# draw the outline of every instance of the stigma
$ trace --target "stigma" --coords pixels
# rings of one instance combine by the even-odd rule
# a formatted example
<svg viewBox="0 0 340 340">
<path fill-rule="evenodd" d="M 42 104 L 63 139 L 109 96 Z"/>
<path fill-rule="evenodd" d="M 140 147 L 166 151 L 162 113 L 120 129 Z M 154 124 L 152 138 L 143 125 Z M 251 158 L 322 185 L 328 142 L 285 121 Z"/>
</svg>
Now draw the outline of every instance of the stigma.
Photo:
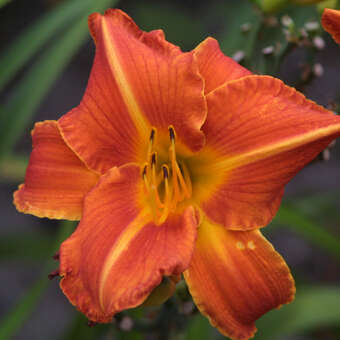
<svg viewBox="0 0 340 340">
<path fill-rule="evenodd" d="M 142 171 L 142 175 L 144 183 L 145 193 L 150 204 L 151 210 L 156 224 L 160 225 L 166 220 L 170 213 L 175 212 L 179 204 L 192 196 L 192 186 L 188 169 L 184 163 L 178 161 L 176 153 L 176 135 L 174 127 L 172 125 L 168 127 L 168 144 L 167 157 L 160 160 L 157 153 L 156 145 L 157 129 L 152 127 L 150 135 L 146 158 L 147 160 L 144 165 Z"/>
</svg>

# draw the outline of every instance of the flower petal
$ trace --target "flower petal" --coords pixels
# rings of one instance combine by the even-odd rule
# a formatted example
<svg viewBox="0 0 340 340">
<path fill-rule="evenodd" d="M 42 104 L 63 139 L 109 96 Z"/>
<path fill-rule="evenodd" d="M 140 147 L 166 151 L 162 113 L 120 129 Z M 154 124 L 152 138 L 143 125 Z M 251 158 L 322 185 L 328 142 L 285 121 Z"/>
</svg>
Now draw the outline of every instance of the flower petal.
<svg viewBox="0 0 340 340">
<path fill-rule="evenodd" d="M 325 30 L 332 35 L 333 39 L 339 44 L 340 44 L 340 10 L 335 10 L 326 8 L 323 13 L 322 18 L 322 25 Z"/>
<path fill-rule="evenodd" d="M 142 303 L 154 288 L 159 285 L 164 276 L 178 275 L 188 267 L 192 254 L 197 231 L 197 223 L 193 208 L 189 207 L 181 214 L 172 215 L 162 225 L 155 225 L 152 220 L 150 211 L 143 207 L 141 200 L 143 188 L 139 166 L 127 165 L 120 168 L 113 168 L 103 175 L 95 189 L 86 197 L 84 207 L 84 216 L 74 234 L 60 246 L 60 263 L 61 287 L 65 294 L 72 303 L 90 319 L 96 322 L 109 322 L 114 314 L 124 309 L 134 307 Z"/>
<path fill-rule="evenodd" d="M 322 151 L 332 140 L 340 135 L 340 117 L 305 99 L 303 95 L 283 84 L 280 80 L 266 76 L 250 76 L 226 84 L 207 96 L 209 114 L 203 128 L 206 138 L 206 146 L 196 158 L 205 159 L 205 154 L 209 154 L 210 160 L 205 167 L 195 169 L 195 181 L 205 183 L 195 189 L 196 199 L 208 216 L 217 223 L 232 229 L 252 229 L 268 224 L 278 209 L 285 184 L 302 168 Z M 207 171 L 215 175 L 207 177 Z"/>
<path fill-rule="evenodd" d="M 198 229 L 198 236 L 194 253 L 189 269 L 185 272 L 184 276 L 194 300 L 201 313 L 208 317 L 212 325 L 218 328 L 221 333 L 233 339 L 250 339 L 256 331 L 255 322 L 260 316 L 269 311 L 293 300 L 295 291 L 294 281 L 285 262 L 272 246 L 262 235 L 259 230 L 249 231 L 228 231 L 222 226 L 214 224 L 205 219 Z"/>
<path fill-rule="evenodd" d="M 71 151 L 62 138 L 58 129 L 58 125 L 56 121 L 44 121 L 36 124 L 32 132 L 33 146 L 33 150 L 31 154 L 29 164 L 26 172 L 25 183 L 20 185 L 18 190 L 14 193 L 14 203 L 17 209 L 21 212 L 32 214 L 39 217 L 46 217 L 60 219 L 79 220 L 82 214 L 83 197 L 94 187 L 98 180 L 98 175 L 92 171 L 87 169 L 84 163 Z"/>
<path fill-rule="evenodd" d="M 232 58 L 225 56 L 221 50 L 217 41 L 210 36 L 197 46 L 195 50 L 195 56 L 197 60 L 200 72 L 205 81 L 205 94 L 207 94 L 214 90 L 218 87 L 229 81 L 237 79 L 251 74 L 251 72 L 237 63 Z"/>
<path fill-rule="evenodd" d="M 103 173 L 112 167 L 131 162 L 145 161 L 144 157 L 147 147 L 152 126 L 166 133 L 169 125 L 174 125 L 178 138 L 193 152 L 201 148 L 204 142 L 204 136 L 200 129 L 206 117 L 206 105 L 203 93 L 203 81 L 199 73 L 192 53 L 182 53 L 178 47 L 167 42 L 162 31 L 142 32 L 125 13 L 119 10 L 107 10 L 104 16 L 94 12 L 89 18 L 89 26 L 96 43 L 96 54 L 87 89 L 81 104 L 76 108 L 61 118 L 60 123 L 63 135 L 69 144 L 91 168 Z"/>
</svg>

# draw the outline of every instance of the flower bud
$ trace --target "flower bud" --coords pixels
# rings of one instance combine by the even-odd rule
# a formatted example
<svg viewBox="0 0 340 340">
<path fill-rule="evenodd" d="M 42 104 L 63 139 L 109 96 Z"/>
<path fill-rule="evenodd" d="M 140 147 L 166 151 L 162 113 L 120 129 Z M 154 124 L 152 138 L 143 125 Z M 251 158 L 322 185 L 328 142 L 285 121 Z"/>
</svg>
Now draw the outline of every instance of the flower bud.
<svg viewBox="0 0 340 340">
<path fill-rule="evenodd" d="M 167 300 L 173 295 L 175 291 L 176 285 L 180 279 L 180 276 L 172 276 L 168 277 L 164 276 L 162 282 L 155 288 L 153 290 L 145 301 L 144 300 L 143 306 L 152 306 L 159 305 L 163 303 Z"/>
<path fill-rule="evenodd" d="M 277 11 L 285 6 L 289 1 L 290 0 L 253 0 L 261 9 L 263 12 L 268 13 L 272 13 Z"/>
</svg>

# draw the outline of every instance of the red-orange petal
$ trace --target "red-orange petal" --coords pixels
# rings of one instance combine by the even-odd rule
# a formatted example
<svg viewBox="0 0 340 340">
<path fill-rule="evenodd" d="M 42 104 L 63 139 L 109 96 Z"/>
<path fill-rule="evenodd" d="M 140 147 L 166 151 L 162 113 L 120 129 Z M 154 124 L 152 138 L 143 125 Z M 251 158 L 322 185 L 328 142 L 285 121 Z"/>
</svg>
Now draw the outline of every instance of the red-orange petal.
<svg viewBox="0 0 340 340">
<path fill-rule="evenodd" d="M 60 262 L 61 288 L 70 301 L 74 305 L 90 319 L 96 322 L 109 322 L 114 314 L 122 310 L 140 305 L 155 287 L 159 285 L 163 276 L 177 275 L 187 269 L 192 255 L 197 232 L 197 223 L 193 208 L 189 207 L 181 214 L 172 215 L 162 225 L 155 225 L 152 220 L 150 211 L 143 209 L 140 203 L 140 195 L 143 189 L 140 168 L 134 165 L 128 165 L 118 168 L 113 168 L 103 175 L 95 189 L 85 198 L 83 218 L 73 235 L 60 246 Z"/>
<path fill-rule="evenodd" d="M 218 328 L 221 333 L 233 339 L 242 340 L 252 338 L 256 330 L 255 321 L 261 316 L 273 308 L 277 308 L 293 300 L 295 291 L 294 281 L 285 262 L 272 246 L 262 235 L 259 230 L 247 231 L 228 231 L 222 226 L 214 224 L 204 219 L 198 230 L 198 236 L 194 253 L 189 269 L 185 272 L 184 276 L 194 300 L 201 313 L 208 317 L 212 325 Z"/>
<path fill-rule="evenodd" d="M 306 99 L 302 94 L 283 84 L 280 80 L 266 76 L 249 76 L 226 84 L 207 96 L 209 114 L 203 128 L 206 138 L 206 146 L 198 156 L 203 159 L 205 154 L 212 154 L 209 166 L 202 170 L 202 174 L 197 176 L 196 196 L 206 214 L 217 223 L 222 224 L 231 229 L 251 229 L 267 225 L 277 212 L 285 184 L 302 168 L 322 151 L 332 140 L 340 135 L 340 117 Z M 214 176 L 207 177 L 204 172 L 208 170 Z M 200 185 L 200 176 L 207 185 Z M 201 171 L 198 167 L 195 172 Z"/>
<path fill-rule="evenodd" d="M 92 171 L 86 168 L 85 164 L 79 159 L 65 143 L 60 134 L 56 121 L 44 121 L 36 124 L 32 132 L 33 148 L 30 159 L 25 178 L 25 183 L 20 185 L 18 190 L 14 194 L 14 203 L 16 207 L 20 212 L 32 214 L 39 217 L 46 217 L 60 219 L 79 220 L 82 214 L 82 208 L 84 196 L 94 187 L 98 180 L 98 175 Z"/>
<path fill-rule="evenodd" d="M 195 57 L 196 57 L 200 72 L 205 81 L 205 94 L 207 94 L 214 90 L 218 87 L 229 81 L 237 79 L 251 74 L 251 72 L 237 63 L 232 58 L 225 56 L 221 50 L 217 41 L 213 38 L 209 37 L 197 46 L 195 50 Z"/>
<path fill-rule="evenodd" d="M 60 124 L 64 138 L 69 144 L 91 168 L 103 173 L 112 167 L 131 162 L 144 161 L 152 125 L 167 134 L 168 125 L 174 125 L 178 139 L 192 151 L 196 151 L 201 148 L 204 142 L 204 136 L 200 129 L 206 117 L 206 105 L 203 93 L 203 82 L 194 59 L 193 52 L 183 54 L 178 47 L 167 42 L 162 31 L 158 30 L 147 33 L 140 30 L 130 17 L 120 10 L 107 10 L 104 16 L 94 12 L 89 18 L 89 26 L 96 43 L 96 54 L 87 89 L 81 104 L 76 108 L 61 118 Z"/>
<path fill-rule="evenodd" d="M 326 8 L 323 13 L 322 18 L 322 25 L 325 30 L 332 35 L 333 39 L 339 44 L 340 44 L 340 10 L 338 10 L 330 9 Z"/>
</svg>

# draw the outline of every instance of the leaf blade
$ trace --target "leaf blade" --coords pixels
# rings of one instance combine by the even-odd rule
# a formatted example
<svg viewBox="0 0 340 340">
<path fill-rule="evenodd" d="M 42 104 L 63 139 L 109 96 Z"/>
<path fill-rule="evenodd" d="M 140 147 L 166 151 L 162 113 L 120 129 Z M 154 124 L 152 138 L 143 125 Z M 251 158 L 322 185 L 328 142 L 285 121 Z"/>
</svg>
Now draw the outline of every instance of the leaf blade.
<svg viewBox="0 0 340 340">
<path fill-rule="evenodd" d="M 310 287 L 303 287 L 298 287 L 295 301 L 288 305 L 283 306 L 281 309 L 272 311 L 264 316 L 257 322 L 257 326 L 260 330 L 257 335 L 256 339 L 263 340 L 273 340 L 293 334 L 298 334 L 323 327 L 338 325 L 340 322 L 340 311 L 339 307 L 340 295 L 340 289 L 337 287 L 318 286 Z"/>
<path fill-rule="evenodd" d="M 18 36 L 7 48 L 0 58 L 0 67 L 1 71 L 0 80 L 0 90 L 4 88 L 7 84 L 21 68 L 36 52 L 40 48 L 58 31 L 74 19 L 83 14 L 88 7 L 91 0 L 85 0 L 81 1 L 77 0 L 72 1 L 65 1 L 53 10 L 45 14 Z M 25 45 L 25 49 L 21 47 Z"/>
<path fill-rule="evenodd" d="M 297 210 L 286 204 L 287 205 L 282 205 L 279 211 L 274 220 L 274 222 L 288 227 L 298 233 L 311 242 L 317 246 L 327 251 L 333 255 L 336 259 L 340 260 L 340 242 L 339 238 L 334 235 L 332 235 L 323 228 L 316 223 L 312 221 L 307 217 L 306 217 Z"/>
<path fill-rule="evenodd" d="M 57 78 L 79 48 L 89 37 L 87 26 L 87 15 L 76 21 L 63 37 L 56 41 L 50 49 L 48 50 L 37 60 L 17 87 L 9 101 L 5 106 L 2 121 L 3 123 L 0 128 L 0 163 L 9 154 L 23 129 L 27 126 L 29 121 L 40 104 L 43 98 L 47 93 Z M 109 3 L 114 4 L 118 1 L 110 0 L 98 0 L 95 5 L 89 6 L 88 13 L 106 8 Z M 36 83 L 39 78 L 39 84 Z"/>
</svg>

